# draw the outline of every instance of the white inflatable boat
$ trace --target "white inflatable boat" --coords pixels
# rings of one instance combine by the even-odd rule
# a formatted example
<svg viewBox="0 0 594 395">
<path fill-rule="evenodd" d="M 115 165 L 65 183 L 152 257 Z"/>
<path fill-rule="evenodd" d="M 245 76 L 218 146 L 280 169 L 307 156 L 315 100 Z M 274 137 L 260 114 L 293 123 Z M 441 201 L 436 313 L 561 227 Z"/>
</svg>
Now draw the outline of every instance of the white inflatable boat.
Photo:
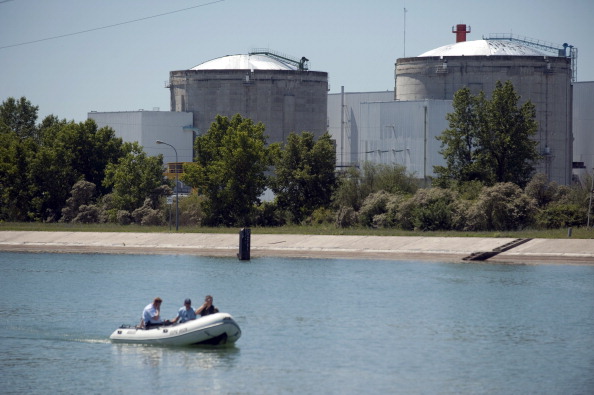
<svg viewBox="0 0 594 395">
<path fill-rule="evenodd" d="M 133 326 L 123 325 L 112 333 L 110 339 L 114 342 L 123 343 L 150 344 L 180 346 L 199 344 L 212 344 L 216 345 L 234 343 L 240 338 L 241 334 L 240 328 L 231 315 L 226 313 L 217 313 L 195 319 L 184 323 L 165 326 L 153 327 L 149 329 L 138 328 Z"/>
</svg>

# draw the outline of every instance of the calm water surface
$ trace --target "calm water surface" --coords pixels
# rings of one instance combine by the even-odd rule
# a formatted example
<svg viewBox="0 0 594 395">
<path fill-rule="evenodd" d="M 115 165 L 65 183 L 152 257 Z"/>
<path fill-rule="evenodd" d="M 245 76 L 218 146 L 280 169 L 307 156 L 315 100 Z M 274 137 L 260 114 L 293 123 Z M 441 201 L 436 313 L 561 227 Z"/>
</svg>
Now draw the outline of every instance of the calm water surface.
<svg viewBox="0 0 594 395">
<path fill-rule="evenodd" d="M 557 265 L 553 262 L 537 266 L 396 261 L 257 258 L 245 263 L 234 259 L 187 256 L 0 253 L 0 393 L 136 393 L 191 392 L 211 394 L 347 393 L 452 394 L 594 394 L 594 266 Z M 158 295 L 164 299 L 161 313 L 172 319 L 186 297 L 191 297 L 196 308 L 207 294 L 213 294 L 215 305 L 234 316 L 244 332 L 236 346 L 173 348 L 111 344 L 107 337 L 122 323 L 138 323 L 142 308 Z"/>
</svg>

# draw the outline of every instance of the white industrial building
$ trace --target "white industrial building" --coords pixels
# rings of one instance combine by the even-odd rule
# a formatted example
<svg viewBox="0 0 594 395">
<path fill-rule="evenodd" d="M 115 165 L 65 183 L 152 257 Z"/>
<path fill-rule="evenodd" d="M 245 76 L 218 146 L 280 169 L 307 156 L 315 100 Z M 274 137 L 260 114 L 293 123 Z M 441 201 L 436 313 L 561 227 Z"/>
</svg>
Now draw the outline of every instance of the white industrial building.
<svg viewBox="0 0 594 395">
<path fill-rule="evenodd" d="M 393 101 L 393 91 L 384 92 L 352 93 L 329 94 L 328 102 L 329 131 L 337 143 L 337 167 L 359 166 L 364 162 L 402 165 L 417 178 L 426 180 L 434 176 L 433 166 L 446 164 L 439 152 L 441 143 L 435 138 L 447 127 L 446 114 L 452 111 L 452 100 L 433 100 Z"/>
<path fill-rule="evenodd" d="M 535 138 L 543 158 L 536 166 L 536 170 L 547 175 L 550 180 L 565 185 L 572 183 L 574 135 L 586 136 L 575 128 L 587 123 L 587 110 L 581 111 L 583 121 L 572 128 L 574 99 L 573 88 L 577 50 L 565 44 L 561 48 L 506 36 L 465 42 L 466 25 L 457 25 L 455 32 L 459 42 L 429 51 L 416 57 L 398 59 L 395 65 L 395 92 L 347 93 L 331 94 L 328 100 L 328 127 L 337 142 L 337 166 L 356 166 L 365 161 L 402 164 L 418 178 L 426 180 L 434 175 L 432 166 L 445 164 L 440 152 L 441 146 L 436 137 L 449 127 L 444 115 L 452 111 L 453 93 L 466 86 L 475 94 L 483 91 L 489 98 L 497 81 L 511 81 L 520 97 L 520 104 L 529 100 L 535 105 L 538 128 Z M 586 93 L 580 91 L 577 100 L 587 108 L 592 108 L 592 100 L 588 101 Z M 587 168 L 587 157 L 592 151 L 592 145 L 586 142 L 581 155 Z M 555 50 L 554 55 L 547 55 L 541 50 Z"/>
<path fill-rule="evenodd" d="M 185 111 L 193 113 L 193 126 L 203 132 L 207 131 L 217 115 L 229 117 L 240 114 L 245 118 L 250 118 L 254 123 L 263 122 L 269 143 L 285 142 L 290 133 L 308 131 L 319 137 L 325 132 L 328 85 L 328 73 L 308 70 L 308 58 L 303 57 L 299 59 L 268 50 L 255 50 L 248 54 L 230 55 L 208 61 L 186 70 L 171 71 L 168 87 L 170 91 L 171 103 L 171 111 Z"/>
<path fill-rule="evenodd" d="M 138 142 L 149 156 L 163 155 L 164 163 L 187 162 L 193 162 L 193 143 L 192 112 L 149 111 L 141 110 L 137 111 L 107 112 L 88 112 L 88 118 L 95 120 L 99 128 L 107 126 L 114 129 L 116 136 L 128 142 Z M 164 144 L 156 144 L 157 139 L 174 147 L 176 149 Z"/>
<path fill-rule="evenodd" d="M 418 178 L 426 181 L 435 176 L 432 167 L 445 164 L 437 137 L 449 126 L 445 116 L 452 111 L 453 94 L 462 87 L 469 87 L 474 95 L 483 90 L 489 98 L 497 81 L 512 81 L 522 103 L 529 99 L 536 106 L 539 128 L 535 139 L 543 159 L 536 168 L 558 184 L 568 184 L 594 167 L 594 82 L 576 82 L 577 49 L 565 44 L 552 55 L 541 52 L 555 47 L 505 36 L 465 42 L 466 25 L 457 25 L 457 43 L 434 49 L 416 57 L 398 59 L 395 66 L 395 90 L 376 92 L 345 92 L 328 94 L 327 72 L 309 72 L 306 57 L 298 60 L 267 52 L 228 56 L 203 63 L 191 69 L 170 72 L 171 111 L 92 112 L 87 115 L 101 126 L 110 126 L 126 141 L 138 141 L 149 155 L 163 154 L 165 163 L 173 164 L 193 161 L 193 136 L 206 131 L 217 114 L 229 116 L 239 113 L 257 122 L 264 122 L 269 142 L 284 141 L 290 132 L 311 131 L 317 136 L 328 130 L 336 142 L 337 167 L 359 166 L 364 162 L 402 165 Z M 169 146 L 155 144 L 159 139 L 177 148 L 178 158 Z"/>
<path fill-rule="evenodd" d="M 594 169 L 594 80 L 587 82 L 578 82 L 574 83 L 573 92 L 573 157 L 574 167 L 573 171 L 575 175 L 581 178 L 586 172 L 591 174 Z"/>
</svg>

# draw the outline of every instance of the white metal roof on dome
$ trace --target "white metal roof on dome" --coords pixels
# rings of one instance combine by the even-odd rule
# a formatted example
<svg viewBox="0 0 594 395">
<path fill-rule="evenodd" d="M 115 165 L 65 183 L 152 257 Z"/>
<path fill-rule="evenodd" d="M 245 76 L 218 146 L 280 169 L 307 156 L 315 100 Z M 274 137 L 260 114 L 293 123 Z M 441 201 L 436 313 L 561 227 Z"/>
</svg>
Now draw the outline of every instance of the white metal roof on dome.
<svg viewBox="0 0 594 395">
<path fill-rule="evenodd" d="M 499 56 L 503 55 L 520 56 L 546 56 L 545 54 L 535 49 L 511 41 L 493 40 L 476 40 L 460 42 L 440 47 L 421 54 L 419 57 L 444 56 Z"/>
<path fill-rule="evenodd" d="M 225 56 L 208 61 L 191 68 L 191 70 L 297 70 L 297 67 L 282 62 L 265 55 L 255 55 L 241 54 L 239 55 L 231 55 Z"/>
</svg>

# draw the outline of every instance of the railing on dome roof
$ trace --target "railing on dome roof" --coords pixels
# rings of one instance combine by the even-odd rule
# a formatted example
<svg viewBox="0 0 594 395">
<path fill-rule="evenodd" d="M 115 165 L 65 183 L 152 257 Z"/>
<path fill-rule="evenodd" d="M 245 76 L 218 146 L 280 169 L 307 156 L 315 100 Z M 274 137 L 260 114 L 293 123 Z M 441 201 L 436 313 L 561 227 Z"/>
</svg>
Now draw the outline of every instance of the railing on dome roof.
<svg viewBox="0 0 594 395">
<path fill-rule="evenodd" d="M 301 71 L 307 71 L 309 67 L 309 59 L 303 57 L 299 59 L 283 54 L 279 52 L 264 48 L 256 48 L 249 52 L 249 55 L 265 55 L 276 59 L 284 63 L 288 63 L 293 65 L 297 67 Z"/>
<path fill-rule="evenodd" d="M 566 43 L 562 45 L 558 45 L 540 40 L 526 37 L 521 37 L 505 33 L 492 33 L 487 37 L 483 36 L 483 40 L 504 40 L 521 43 L 530 46 L 553 53 L 560 57 L 567 57 L 571 59 L 572 78 L 572 82 L 577 81 L 577 48 Z"/>
</svg>

